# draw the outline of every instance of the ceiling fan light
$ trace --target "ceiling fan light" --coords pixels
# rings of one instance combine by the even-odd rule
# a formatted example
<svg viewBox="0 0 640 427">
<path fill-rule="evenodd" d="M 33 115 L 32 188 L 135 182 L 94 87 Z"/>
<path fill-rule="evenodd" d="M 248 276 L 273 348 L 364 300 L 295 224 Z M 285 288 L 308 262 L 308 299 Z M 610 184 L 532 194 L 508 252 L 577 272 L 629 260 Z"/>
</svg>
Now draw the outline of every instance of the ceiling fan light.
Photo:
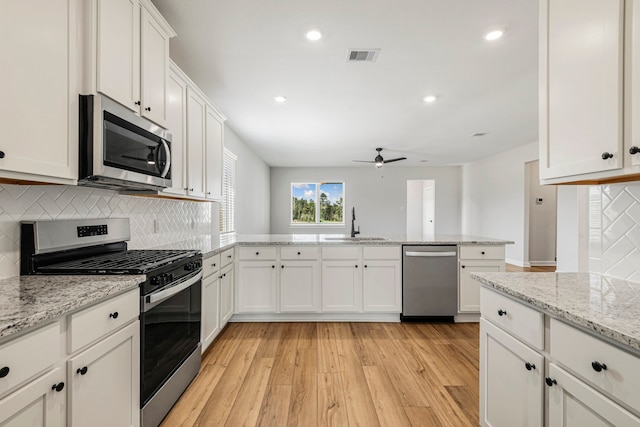
<svg viewBox="0 0 640 427">
<path fill-rule="evenodd" d="M 384 162 L 380 160 L 381 161 L 376 161 L 375 163 L 375 167 L 378 168 L 382 168 L 384 163 Z"/>
</svg>

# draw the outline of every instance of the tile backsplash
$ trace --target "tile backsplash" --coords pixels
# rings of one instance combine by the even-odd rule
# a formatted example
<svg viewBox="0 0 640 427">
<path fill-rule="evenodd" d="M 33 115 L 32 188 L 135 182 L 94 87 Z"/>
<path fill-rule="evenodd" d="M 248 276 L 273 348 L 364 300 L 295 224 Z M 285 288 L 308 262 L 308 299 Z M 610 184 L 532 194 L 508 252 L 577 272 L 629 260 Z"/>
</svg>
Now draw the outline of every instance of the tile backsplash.
<svg viewBox="0 0 640 427">
<path fill-rule="evenodd" d="M 629 184 L 615 184 L 589 187 L 589 271 L 640 283 L 640 182 Z"/>
<path fill-rule="evenodd" d="M 185 201 L 120 195 L 115 191 L 82 187 L 50 185 L 35 186 L 0 185 L 0 279 L 19 275 L 20 237 L 19 222 L 25 220 L 124 217 L 130 218 L 131 228 L 131 239 L 128 246 L 133 249 L 149 248 L 181 241 L 200 235 L 214 233 L 212 216 L 214 203 Z"/>
</svg>

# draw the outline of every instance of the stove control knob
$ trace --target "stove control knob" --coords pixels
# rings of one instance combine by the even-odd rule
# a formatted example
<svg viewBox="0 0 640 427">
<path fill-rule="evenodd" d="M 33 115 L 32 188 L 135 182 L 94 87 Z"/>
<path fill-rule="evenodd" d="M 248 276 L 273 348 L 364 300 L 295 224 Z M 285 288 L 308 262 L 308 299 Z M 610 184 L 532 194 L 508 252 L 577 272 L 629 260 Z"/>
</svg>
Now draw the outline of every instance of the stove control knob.
<svg viewBox="0 0 640 427">
<path fill-rule="evenodd" d="M 190 261 L 192 262 L 188 262 L 185 266 L 185 270 L 188 271 L 192 271 L 196 269 L 197 268 L 194 261 Z"/>
<path fill-rule="evenodd" d="M 155 287 L 155 286 L 159 286 L 161 283 L 160 277 L 158 276 L 151 278 L 151 282 L 150 280 L 151 285 Z"/>
</svg>

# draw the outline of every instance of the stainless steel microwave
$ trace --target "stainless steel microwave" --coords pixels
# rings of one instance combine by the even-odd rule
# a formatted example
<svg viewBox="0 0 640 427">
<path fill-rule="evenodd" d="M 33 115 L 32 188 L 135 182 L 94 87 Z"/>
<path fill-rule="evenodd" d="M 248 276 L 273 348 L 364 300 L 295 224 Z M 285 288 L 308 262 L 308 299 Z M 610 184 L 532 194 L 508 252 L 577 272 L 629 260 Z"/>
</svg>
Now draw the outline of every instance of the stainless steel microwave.
<svg viewBox="0 0 640 427">
<path fill-rule="evenodd" d="M 151 190 L 155 191 L 171 186 L 171 136 L 169 132 L 105 96 L 101 95 L 80 95 L 79 140 L 79 175 L 78 184 L 95 187 L 125 190 Z"/>
</svg>

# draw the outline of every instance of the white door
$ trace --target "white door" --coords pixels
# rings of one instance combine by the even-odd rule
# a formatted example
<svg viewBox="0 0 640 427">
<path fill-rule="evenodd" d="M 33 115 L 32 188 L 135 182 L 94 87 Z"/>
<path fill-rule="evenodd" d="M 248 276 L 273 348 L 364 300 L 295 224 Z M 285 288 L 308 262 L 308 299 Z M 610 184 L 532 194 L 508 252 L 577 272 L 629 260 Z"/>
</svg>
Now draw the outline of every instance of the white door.
<svg viewBox="0 0 640 427">
<path fill-rule="evenodd" d="M 206 105 L 204 100 L 190 88 L 187 88 L 187 139 L 187 194 L 191 196 L 200 197 L 204 197 L 204 162 L 203 158 L 204 154 L 205 133 L 205 111 Z"/>
<path fill-rule="evenodd" d="M 640 426 L 640 419 L 602 395 L 553 363 L 549 363 L 548 383 L 549 389 L 549 426 L 554 427 L 597 427 L 601 426 L 634 427 Z"/>
<path fill-rule="evenodd" d="M 329 312 L 360 312 L 362 309 L 362 274 L 361 269 L 357 260 L 351 261 L 326 261 L 322 262 L 322 310 Z"/>
<path fill-rule="evenodd" d="M 96 78 L 97 90 L 115 100 L 121 104 L 135 111 L 140 111 L 140 6 L 138 0 L 97 0 L 97 74 Z"/>
<path fill-rule="evenodd" d="M 423 190 L 423 234 L 427 235 L 431 235 L 435 234 L 435 180 L 425 180 Z"/>
<path fill-rule="evenodd" d="M 201 330 L 202 352 L 204 352 L 213 341 L 218 334 L 220 330 L 219 301 L 220 297 L 220 278 L 216 273 L 202 280 L 202 317 Z"/>
<path fill-rule="evenodd" d="M 65 427 L 66 391 L 65 375 L 62 369 L 57 368 L 24 386 L 0 401 L 0 426 L 5 427 Z"/>
<path fill-rule="evenodd" d="M 222 278 L 220 280 L 220 317 L 221 319 L 220 324 L 221 328 L 224 327 L 233 314 L 234 306 L 234 279 L 233 275 L 234 273 L 233 264 L 231 264 L 222 269 L 221 274 Z"/>
<path fill-rule="evenodd" d="M 364 305 L 363 310 L 366 312 L 402 312 L 401 261 L 369 261 L 365 260 L 363 274 L 363 295 Z"/>
<path fill-rule="evenodd" d="M 171 170 L 172 188 L 168 188 L 162 191 L 174 194 L 182 195 L 186 194 L 185 183 L 186 185 L 185 155 L 187 151 L 185 142 L 186 136 L 186 101 L 187 87 L 185 82 L 175 73 L 171 72 L 169 76 L 167 88 L 167 102 L 168 106 L 167 115 L 167 124 L 169 132 L 172 134 L 171 151 Z"/>
<path fill-rule="evenodd" d="M 240 262 L 238 268 L 238 286 L 239 312 L 243 313 L 252 312 L 267 312 L 271 313 L 276 312 L 276 292 L 277 278 L 275 261 L 266 262 L 256 261 L 249 262 Z"/>
<path fill-rule="evenodd" d="M 140 324 L 136 321 L 68 361 L 69 427 L 89 426 L 95 427 L 132 426 L 140 426 Z"/>
<path fill-rule="evenodd" d="M 480 322 L 480 425 L 488 427 L 517 426 L 542 427 L 544 407 L 543 403 L 544 357 L 482 318 Z"/>
<path fill-rule="evenodd" d="M 224 130 L 223 123 L 212 108 L 208 106 L 206 108 L 206 134 L 205 147 L 206 155 L 205 159 L 206 197 L 215 200 L 220 200 L 222 197 L 222 176 L 223 154 L 223 134 Z"/>
<path fill-rule="evenodd" d="M 283 312 L 317 312 L 320 308 L 320 300 L 321 296 L 320 291 L 320 278 L 319 263 L 316 261 L 291 261 L 281 263 L 280 278 L 280 310 Z"/>
<path fill-rule="evenodd" d="M 151 15 L 142 6 L 141 13 L 141 66 L 141 79 L 142 109 L 141 114 L 161 126 L 166 127 L 167 111 L 167 104 L 166 89 L 168 80 L 169 52 L 169 38 Z"/>
<path fill-rule="evenodd" d="M 483 261 L 465 261 L 461 260 L 459 271 L 459 312 L 467 312 L 480 313 L 480 284 L 468 275 L 473 272 L 499 272 L 504 271 L 504 262 L 494 263 Z"/>
</svg>

